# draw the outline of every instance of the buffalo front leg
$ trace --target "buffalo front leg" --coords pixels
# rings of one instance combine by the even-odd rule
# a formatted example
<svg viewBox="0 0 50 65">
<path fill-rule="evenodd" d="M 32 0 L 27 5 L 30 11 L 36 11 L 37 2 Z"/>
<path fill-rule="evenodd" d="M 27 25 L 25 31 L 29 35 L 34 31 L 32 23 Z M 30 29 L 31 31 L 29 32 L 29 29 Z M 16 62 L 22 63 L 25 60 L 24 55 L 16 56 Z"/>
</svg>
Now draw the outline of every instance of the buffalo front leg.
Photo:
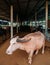
<svg viewBox="0 0 50 65">
<path fill-rule="evenodd" d="M 37 55 L 39 50 L 36 50 L 35 56 L 36 55 Z"/>
<path fill-rule="evenodd" d="M 33 51 L 32 50 L 29 54 L 28 60 L 30 61 L 27 63 L 31 64 L 32 62 Z"/>
<path fill-rule="evenodd" d="M 45 45 L 43 45 L 42 50 L 42 54 L 44 54 L 44 51 Z"/>
</svg>

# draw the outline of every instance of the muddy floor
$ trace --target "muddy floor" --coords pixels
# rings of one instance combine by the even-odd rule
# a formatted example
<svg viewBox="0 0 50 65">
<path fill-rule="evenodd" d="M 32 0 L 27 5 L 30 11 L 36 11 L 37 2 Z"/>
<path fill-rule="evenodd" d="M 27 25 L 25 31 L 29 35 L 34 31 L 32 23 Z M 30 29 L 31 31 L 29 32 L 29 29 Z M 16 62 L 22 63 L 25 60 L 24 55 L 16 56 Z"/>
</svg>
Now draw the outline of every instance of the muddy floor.
<svg viewBox="0 0 50 65">
<path fill-rule="evenodd" d="M 27 57 L 28 59 L 28 54 L 24 51 L 20 50 L 16 50 L 12 55 L 7 55 L 6 52 L 7 47 L 8 49 L 9 44 L 9 40 L 7 40 L 3 43 L 4 44 L 0 46 L 0 65 L 30 65 L 28 64 L 28 60 Z M 38 54 L 38 55 L 33 54 L 35 55 L 33 55 L 33 60 L 31 65 L 50 65 L 50 42 L 46 41 L 46 43 L 45 54 L 42 55 L 41 53 L 41 49 Z"/>
</svg>

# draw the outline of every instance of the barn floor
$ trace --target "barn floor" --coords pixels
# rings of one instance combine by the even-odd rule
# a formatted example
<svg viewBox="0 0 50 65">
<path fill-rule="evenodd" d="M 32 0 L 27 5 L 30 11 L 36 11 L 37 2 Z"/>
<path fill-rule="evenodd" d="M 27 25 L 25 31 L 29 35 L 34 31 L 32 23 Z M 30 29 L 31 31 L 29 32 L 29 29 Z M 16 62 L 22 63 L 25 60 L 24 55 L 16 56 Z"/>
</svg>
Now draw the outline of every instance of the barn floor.
<svg viewBox="0 0 50 65">
<path fill-rule="evenodd" d="M 3 45 L 0 46 L 0 65 L 29 65 L 28 62 L 27 57 L 28 59 L 28 54 L 24 51 L 20 50 L 16 50 L 12 55 L 8 55 L 5 53 L 7 48 L 9 45 L 9 40 L 6 40 Z M 50 65 L 50 47 L 49 49 L 50 45 L 49 47 L 50 43 L 46 41 L 46 45 L 47 47 L 45 49 L 45 54 L 42 55 L 40 50 L 39 53 L 39 54 L 35 56 L 35 55 L 34 53 L 32 64 L 30 65 Z"/>
</svg>

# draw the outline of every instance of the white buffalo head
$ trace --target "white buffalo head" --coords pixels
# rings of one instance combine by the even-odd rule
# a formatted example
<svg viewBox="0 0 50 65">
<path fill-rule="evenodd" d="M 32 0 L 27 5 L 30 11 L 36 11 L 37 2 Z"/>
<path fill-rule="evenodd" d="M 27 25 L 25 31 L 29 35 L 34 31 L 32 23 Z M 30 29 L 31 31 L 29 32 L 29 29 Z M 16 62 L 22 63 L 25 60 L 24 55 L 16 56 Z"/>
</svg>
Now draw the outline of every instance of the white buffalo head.
<svg viewBox="0 0 50 65">
<path fill-rule="evenodd" d="M 9 55 L 13 53 L 15 50 L 19 48 L 19 44 L 17 42 L 18 36 L 14 38 L 13 37 L 10 41 L 10 44 L 7 50 L 6 49 L 6 54 L 10 54 Z"/>
</svg>

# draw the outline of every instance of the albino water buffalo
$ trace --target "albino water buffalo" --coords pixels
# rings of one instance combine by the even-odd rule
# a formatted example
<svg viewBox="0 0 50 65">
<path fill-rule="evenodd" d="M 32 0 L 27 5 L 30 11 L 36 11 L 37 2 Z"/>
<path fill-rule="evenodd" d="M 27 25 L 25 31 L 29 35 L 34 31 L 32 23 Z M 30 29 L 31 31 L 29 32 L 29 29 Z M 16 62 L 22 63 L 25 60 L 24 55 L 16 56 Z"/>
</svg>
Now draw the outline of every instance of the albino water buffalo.
<svg viewBox="0 0 50 65">
<path fill-rule="evenodd" d="M 24 50 L 29 54 L 28 60 L 30 61 L 27 63 L 31 64 L 32 60 L 32 57 L 35 50 L 36 52 L 35 53 L 37 56 L 39 49 L 43 48 L 42 49 L 42 54 L 44 54 L 45 41 L 45 37 L 44 34 L 38 31 L 39 32 L 31 33 L 21 38 L 18 37 L 18 36 L 14 38 L 13 37 L 10 41 L 10 45 L 6 51 L 7 54 L 12 54 L 15 50 L 19 49 Z"/>
</svg>

